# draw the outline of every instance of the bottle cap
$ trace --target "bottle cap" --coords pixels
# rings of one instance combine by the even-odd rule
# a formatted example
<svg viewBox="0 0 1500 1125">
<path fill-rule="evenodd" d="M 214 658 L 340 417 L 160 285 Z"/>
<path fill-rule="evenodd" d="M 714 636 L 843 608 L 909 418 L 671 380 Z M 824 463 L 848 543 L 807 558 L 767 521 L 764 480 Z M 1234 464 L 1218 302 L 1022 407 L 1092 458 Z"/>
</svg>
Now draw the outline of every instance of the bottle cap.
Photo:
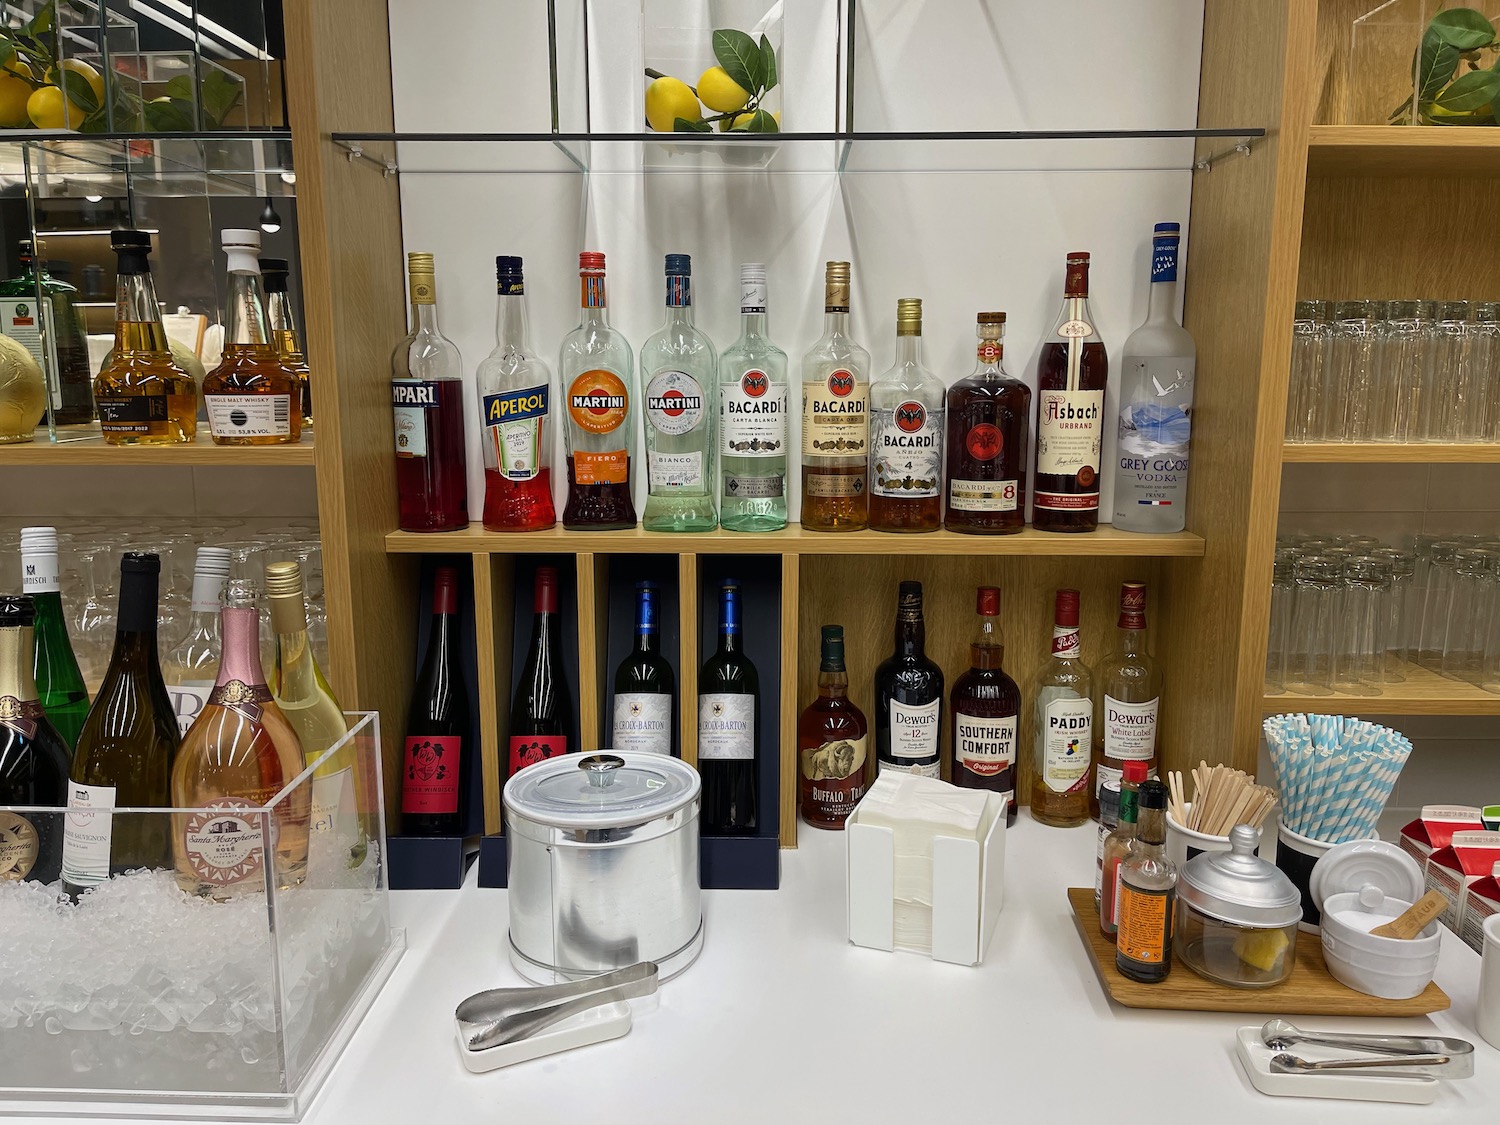
<svg viewBox="0 0 1500 1125">
<path fill-rule="evenodd" d="M 294 597 L 300 599 L 303 594 L 303 589 L 300 565 L 297 561 L 286 561 L 269 564 L 265 567 L 265 590 L 268 597 L 274 598 Z M 199 549 L 197 568 L 199 574 L 204 573 L 205 561 L 205 552 L 223 549 L 205 547 Z M 228 574 L 227 557 L 229 553 L 226 549 L 223 553 L 226 557 L 223 573 Z"/>
<path fill-rule="evenodd" d="M 1005 325 L 1007 318 L 1006 313 L 1002 311 L 994 312 L 980 312 L 977 316 L 977 323 L 981 325 Z"/>
<path fill-rule="evenodd" d="M 1149 769 L 1148 761 L 1131 759 L 1124 762 L 1122 772 L 1124 781 L 1130 782 L 1141 783 L 1147 780 Z"/>
<path fill-rule="evenodd" d="M 1146 591 L 1145 584 L 1141 582 L 1124 582 L 1121 588 L 1119 628 L 1138 630 L 1145 629 Z"/>
<path fill-rule="evenodd" d="M 579 253 L 579 267 L 581 271 L 592 272 L 596 271 L 601 272 L 605 270 L 605 255 L 600 252 L 586 252 Z"/>
<path fill-rule="evenodd" d="M 277 258 L 259 258 L 259 264 L 264 280 L 265 292 L 288 292 L 288 282 L 289 264 L 287 259 Z"/>
<path fill-rule="evenodd" d="M 439 566 L 434 573 L 432 612 L 436 614 L 453 614 L 457 612 L 457 570 L 449 566 Z"/>
<path fill-rule="evenodd" d="M 657 583 L 652 581 L 641 581 L 635 584 L 635 590 L 642 592 L 653 592 L 657 591 L 659 587 Z"/>
<path fill-rule="evenodd" d="M 1167 805 L 1168 790 L 1166 785 L 1159 780 L 1151 779 L 1141 783 L 1138 797 L 1139 807 L 1143 809 L 1164 810 Z"/>
<path fill-rule="evenodd" d="M 897 335 L 920 335 L 922 323 L 922 303 L 920 299 L 912 298 L 902 298 L 897 300 Z"/>
<path fill-rule="evenodd" d="M 159 575 L 161 568 L 160 557 L 156 553 L 133 552 L 125 552 L 121 558 L 120 569 L 122 574 L 129 574 L 133 573 Z"/>
<path fill-rule="evenodd" d="M 843 627 L 839 625 L 824 625 L 821 629 L 821 664 L 826 671 L 841 671 L 844 658 L 845 641 Z"/>
<path fill-rule="evenodd" d="M 116 251 L 125 250 L 140 250 L 150 252 L 152 245 L 152 236 L 144 231 L 132 229 L 116 229 L 111 232 L 111 249 Z"/>
<path fill-rule="evenodd" d="M 669 276 L 679 275 L 684 276 L 691 276 L 691 259 L 689 254 L 672 253 L 665 255 L 665 273 Z"/>
<path fill-rule="evenodd" d="M 1087 265 L 1090 260 L 1090 256 L 1089 252 L 1069 252 L 1067 255 L 1067 263 L 1070 265 Z"/>
<path fill-rule="evenodd" d="M 720 585 L 721 591 L 733 591 L 738 592 L 740 588 L 740 583 L 738 579 L 734 578 L 726 578 L 721 581 Z"/>
<path fill-rule="evenodd" d="M 534 581 L 534 612 L 556 613 L 558 609 L 558 570 L 550 565 L 537 568 Z M 456 583 L 456 573 L 449 568 L 440 568 L 439 574 L 444 569 L 450 570 Z"/>
<path fill-rule="evenodd" d="M 987 586 L 977 588 L 977 613 L 983 616 L 998 616 L 1000 609 L 1000 591 L 997 587 Z"/>
<path fill-rule="evenodd" d="M 46 250 L 45 240 L 26 238 L 18 241 L 18 250 L 22 259 L 37 258 L 44 258 Z"/>
<path fill-rule="evenodd" d="M 241 228 L 228 228 L 221 231 L 221 245 L 224 250 L 249 250 L 258 253 L 261 248 L 261 232 L 255 229 Z"/>
<path fill-rule="evenodd" d="M 911 580 L 904 580 L 899 583 L 898 592 L 898 610 L 905 610 L 914 609 L 920 611 L 923 597 L 922 586 L 920 582 Z"/>
<path fill-rule="evenodd" d="M 851 270 L 850 263 L 846 261 L 828 261 L 826 265 L 825 279 L 827 283 L 842 283 L 846 285 L 850 282 Z"/>
<path fill-rule="evenodd" d="M 1055 611 L 1055 623 L 1059 626 L 1077 628 L 1079 621 L 1080 593 L 1074 589 L 1061 589 L 1056 592 Z"/>
<path fill-rule="evenodd" d="M 20 533 L 20 549 L 22 554 L 56 553 L 58 546 L 58 534 L 55 527 L 45 526 L 23 527 Z"/>
<path fill-rule="evenodd" d="M 756 284 L 765 285 L 767 278 L 766 266 L 762 263 L 743 263 L 741 267 L 741 284 Z"/>
<path fill-rule="evenodd" d="M 1154 225 L 1154 235 L 1169 235 L 1176 236 L 1180 234 L 1180 224 L 1175 222 L 1161 222 Z"/>
<path fill-rule="evenodd" d="M 0 595 L 0 627 L 26 627 L 34 625 L 35 617 L 35 601 L 30 595 Z"/>
<path fill-rule="evenodd" d="M 238 609 L 255 609 L 257 589 L 254 581 L 245 577 L 230 578 L 223 587 L 222 596 L 223 605 L 227 608 Z"/>
</svg>

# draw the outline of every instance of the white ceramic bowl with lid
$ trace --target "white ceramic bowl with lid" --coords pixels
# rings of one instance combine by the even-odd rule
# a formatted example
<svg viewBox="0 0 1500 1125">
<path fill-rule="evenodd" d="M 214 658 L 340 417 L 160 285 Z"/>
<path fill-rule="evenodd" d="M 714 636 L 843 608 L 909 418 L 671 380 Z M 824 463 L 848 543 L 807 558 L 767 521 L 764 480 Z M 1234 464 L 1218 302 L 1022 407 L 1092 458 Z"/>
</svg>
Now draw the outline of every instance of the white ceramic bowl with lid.
<svg viewBox="0 0 1500 1125">
<path fill-rule="evenodd" d="M 1374 936 L 1370 931 L 1402 914 L 1423 892 L 1422 872 L 1415 860 L 1396 845 L 1371 838 L 1337 845 L 1321 856 L 1311 875 L 1311 888 L 1322 909 L 1321 940 L 1327 969 L 1336 980 L 1359 992 L 1385 999 L 1410 999 L 1422 993 L 1434 976 L 1441 946 L 1440 923 L 1433 921 L 1413 940 Z"/>
</svg>

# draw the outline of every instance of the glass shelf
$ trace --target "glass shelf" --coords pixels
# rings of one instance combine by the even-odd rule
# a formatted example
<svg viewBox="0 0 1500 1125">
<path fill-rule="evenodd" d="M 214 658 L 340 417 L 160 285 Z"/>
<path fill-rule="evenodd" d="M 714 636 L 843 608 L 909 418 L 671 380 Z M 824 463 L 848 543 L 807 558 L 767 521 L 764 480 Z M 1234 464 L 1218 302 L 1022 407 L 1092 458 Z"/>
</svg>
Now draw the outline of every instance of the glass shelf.
<svg viewBox="0 0 1500 1125">
<path fill-rule="evenodd" d="M 770 173 L 836 174 L 891 173 L 1170 171 L 1201 169 L 1234 155 L 1247 154 L 1266 130 L 1257 128 L 1164 130 L 1044 130 L 936 132 L 735 134 L 577 133 L 450 133 L 428 132 L 333 133 L 330 138 L 348 154 L 392 173 L 414 174 L 707 173 L 751 174 Z"/>
<path fill-rule="evenodd" d="M 0 177 L 12 181 L 27 181 L 40 198 L 82 197 L 92 195 L 116 196 L 128 191 L 144 195 L 175 196 L 289 194 L 285 177 L 293 173 L 290 131 L 283 129 L 266 129 L 164 134 L 155 133 L 81 134 L 72 131 L 0 130 Z M 266 185 L 268 177 L 277 185 L 268 191 Z"/>
</svg>

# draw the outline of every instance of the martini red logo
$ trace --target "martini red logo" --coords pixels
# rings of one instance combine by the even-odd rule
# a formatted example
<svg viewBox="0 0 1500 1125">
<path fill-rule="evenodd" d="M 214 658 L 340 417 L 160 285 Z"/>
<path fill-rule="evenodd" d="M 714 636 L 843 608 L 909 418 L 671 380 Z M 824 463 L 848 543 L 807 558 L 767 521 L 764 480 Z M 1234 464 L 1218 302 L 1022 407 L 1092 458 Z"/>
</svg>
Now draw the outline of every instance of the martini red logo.
<svg viewBox="0 0 1500 1125">
<path fill-rule="evenodd" d="M 696 397 L 689 397 L 681 391 L 674 389 L 648 401 L 648 409 L 659 411 L 669 417 L 674 418 L 681 417 L 688 409 L 697 409 L 701 407 L 701 400 Z"/>
<path fill-rule="evenodd" d="M 758 370 L 750 370 L 743 374 L 741 382 L 742 390 L 748 397 L 757 398 L 763 397 L 769 387 L 769 379 L 766 373 Z"/>
<path fill-rule="evenodd" d="M 830 373 L 828 377 L 827 384 L 830 393 L 841 398 L 846 397 L 854 391 L 856 381 L 854 375 L 849 371 L 840 369 Z"/>
<path fill-rule="evenodd" d="M 921 430 L 926 422 L 927 412 L 921 403 L 914 401 L 906 401 L 897 406 L 894 412 L 894 419 L 898 428 L 903 432 L 908 434 L 915 433 Z"/>
<path fill-rule="evenodd" d="M 973 459 L 981 461 L 993 460 L 999 455 L 1003 447 L 1003 437 L 1001 431 L 995 425 L 988 423 L 980 423 L 969 430 L 966 439 L 966 448 Z"/>
<path fill-rule="evenodd" d="M 570 418 L 584 431 L 594 434 L 610 433 L 623 424 L 627 415 L 629 399 L 625 384 L 615 372 L 597 369 L 583 372 L 570 383 L 568 405 Z"/>
</svg>

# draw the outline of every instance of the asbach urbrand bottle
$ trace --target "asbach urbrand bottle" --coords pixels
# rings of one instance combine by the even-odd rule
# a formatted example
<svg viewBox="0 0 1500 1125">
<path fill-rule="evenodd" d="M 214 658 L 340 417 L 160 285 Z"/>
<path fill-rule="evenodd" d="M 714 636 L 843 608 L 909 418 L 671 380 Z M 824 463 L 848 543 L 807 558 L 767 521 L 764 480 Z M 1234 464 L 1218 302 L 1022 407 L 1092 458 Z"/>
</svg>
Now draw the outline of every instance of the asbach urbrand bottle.
<svg viewBox="0 0 1500 1125">
<path fill-rule="evenodd" d="M 1105 779 L 1119 781 L 1125 760 L 1146 761 L 1150 777 L 1155 775 L 1158 765 L 1156 738 L 1162 683 L 1160 667 L 1147 649 L 1146 614 L 1146 590 L 1143 582 L 1122 583 L 1116 647 L 1098 667 L 1093 733 L 1094 783 L 1091 787 L 1091 816 L 1099 817 L 1099 788 Z"/>
<path fill-rule="evenodd" d="M 818 697 L 803 711 L 798 724 L 798 753 L 800 784 L 800 803 L 804 820 L 816 828 L 841 829 L 868 787 L 867 721 L 863 713 L 848 695 L 848 677 L 844 655 L 844 631 L 841 625 L 823 625 L 821 632 L 821 656 L 818 680 Z"/>
<path fill-rule="evenodd" d="M 947 480 L 944 525 L 948 530 L 980 534 L 1012 534 L 1024 530 L 1027 504 L 1028 440 L 1031 411 L 1031 392 L 1026 384 L 1008 375 L 1003 365 L 1004 312 L 978 313 L 977 332 L 979 338 L 976 372 L 952 385 L 947 392 Z"/>
<path fill-rule="evenodd" d="M 81 731 L 71 768 L 62 867 L 63 890 L 74 897 L 115 874 L 141 867 L 156 868 L 169 861 L 169 837 L 165 817 L 122 817 L 117 825 L 106 810 L 117 807 L 162 808 L 170 806 L 170 770 L 180 739 L 172 703 L 162 678 L 157 651 L 157 618 L 160 559 L 153 553 L 125 553 L 121 560 L 116 640 L 108 668 Z"/>
<path fill-rule="evenodd" d="M 265 289 L 267 318 L 278 357 L 284 369 L 296 377 L 300 394 L 300 406 L 303 429 L 312 429 L 313 423 L 310 370 L 302 344 L 288 287 L 289 264 L 286 258 L 260 258 L 259 264 Z"/>
<path fill-rule="evenodd" d="M 553 527 L 556 523 L 551 474 L 554 418 L 552 414 L 553 390 L 550 368 L 530 349 L 522 258 L 508 255 L 496 257 L 497 285 L 496 347 L 476 370 L 480 409 L 485 478 L 483 524 L 488 530 L 535 531 Z"/>
<path fill-rule="evenodd" d="M 545 566 L 537 568 L 533 590 L 533 624 L 526 660 L 512 701 L 509 740 L 509 777 L 525 767 L 578 749 L 573 732 L 571 701 L 563 660 L 562 623 L 558 599 L 558 571 L 552 567 Z"/>
<path fill-rule="evenodd" d="M 66 804 L 70 755 L 68 746 L 49 720 L 40 701 L 33 676 L 33 627 L 35 608 L 31 596 L 0 596 L 0 806 L 47 806 L 60 808 Z M 39 815 L 0 811 L 0 882 L 29 879 L 45 883 L 56 879 L 60 871 L 63 834 L 63 814 Z"/>
<path fill-rule="evenodd" d="M 559 374 L 566 411 L 565 431 L 569 489 L 563 515 L 563 526 L 571 529 L 602 530 L 631 528 L 637 524 L 630 479 L 635 424 L 632 397 L 633 351 L 623 335 L 609 326 L 605 290 L 605 255 L 584 251 L 580 256 L 581 315 L 579 325 L 564 338 L 560 351 Z"/>
<path fill-rule="evenodd" d="M 34 626 L 35 658 L 33 670 L 39 698 L 52 723 L 64 740 L 71 755 L 89 708 L 86 686 L 69 638 L 60 590 L 57 530 L 52 527 L 25 527 L 21 531 L 22 590 L 33 599 L 35 622 Z"/>
<path fill-rule="evenodd" d="M 47 375 L 47 401 L 55 425 L 85 425 L 95 417 L 92 383 L 85 328 L 75 306 L 77 288 L 54 277 L 47 270 L 45 241 L 19 240 L 20 275 L 0 282 L 0 331 L 24 345 Z"/>
<path fill-rule="evenodd" d="M 720 585 L 718 643 L 716 651 L 703 665 L 699 675 L 698 718 L 698 757 L 703 789 L 702 830 L 705 835 L 753 835 L 758 825 L 758 781 L 759 691 L 757 670 L 744 651 L 739 582 L 726 578 Z"/>
<path fill-rule="evenodd" d="M 879 770 L 915 773 L 935 778 L 941 776 L 940 741 L 944 679 L 940 667 L 925 656 L 925 634 L 922 583 L 903 580 L 899 586 L 893 655 L 881 663 L 875 673 L 877 762 Z"/>
<path fill-rule="evenodd" d="M 741 335 L 720 357 L 719 380 L 720 523 L 728 531 L 776 531 L 787 526 L 786 484 L 788 419 L 787 355 L 769 339 L 766 326 L 768 291 L 765 265 L 750 262 L 741 266 Z"/>
<path fill-rule="evenodd" d="M 1031 815 L 1038 822 L 1059 827 L 1074 827 L 1084 824 L 1089 818 L 1093 708 L 1093 676 L 1082 657 L 1079 627 L 1080 594 L 1076 589 L 1057 590 L 1050 660 L 1040 671 L 1034 695 Z"/>
<path fill-rule="evenodd" d="M 1014 824 L 1017 817 L 1015 790 L 1018 718 L 1021 700 L 1018 685 L 1003 669 L 1004 643 L 999 626 L 1000 590 L 994 587 L 979 587 L 976 600 L 976 620 L 970 646 L 970 666 L 953 684 L 950 701 L 952 759 L 951 781 L 963 788 L 987 789 L 1001 794 L 1006 800 L 1007 825 Z"/>
<path fill-rule="evenodd" d="M 802 360 L 802 476 L 801 523 L 805 530 L 835 532 L 859 531 L 868 525 L 868 460 L 869 438 L 868 393 L 869 353 L 850 337 L 850 266 L 848 262 L 827 262 L 825 286 L 825 325 L 823 335 Z"/>
<path fill-rule="evenodd" d="M 1107 355 L 1088 304 L 1088 253 L 1077 252 L 1068 254 L 1064 302 L 1052 338 L 1043 344 L 1038 365 L 1035 490 L 1033 500 L 1033 527 L 1038 530 L 1060 532 L 1084 532 L 1096 530 L 1098 518 L 1104 401 L 1108 370 Z"/>
<path fill-rule="evenodd" d="M 161 659 L 163 677 L 174 705 L 180 731 L 184 736 L 203 709 L 214 686 L 222 656 L 222 639 L 220 633 L 222 593 L 231 571 L 231 552 L 225 548 L 206 546 L 197 549 L 189 626 L 186 637 Z"/>
<path fill-rule="evenodd" d="M 431 621 L 427 646 L 413 690 L 404 742 L 401 786 L 402 834 L 418 836 L 459 835 L 462 830 L 463 798 L 468 787 L 463 758 L 471 737 L 467 692 L 459 662 L 457 630 L 457 574 L 453 567 L 438 567 L 434 577 Z"/>
<path fill-rule="evenodd" d="M 396 347 L 392 357 L 392 395 L 400 530 L 418 532 L 444 532 L 468 527 L 468 509 L 462 371 L 462 359 L 456 346 L 439 332 L 436 301 L 434 256 L 429 253 L 410 253 L 407 258 L 413 329 Z"/>
<path fill-rule="evenodd" d="M 677 755 L 674 718 L 675 680 L 671 664 L 659 653 L 659 589 L 655 583 L 644 581 L 636 584 L 635 627 L 636 644 L 634 651 L 621 662 L 615 674 L 610 747 L 614 749 Z"/>
</svg>

